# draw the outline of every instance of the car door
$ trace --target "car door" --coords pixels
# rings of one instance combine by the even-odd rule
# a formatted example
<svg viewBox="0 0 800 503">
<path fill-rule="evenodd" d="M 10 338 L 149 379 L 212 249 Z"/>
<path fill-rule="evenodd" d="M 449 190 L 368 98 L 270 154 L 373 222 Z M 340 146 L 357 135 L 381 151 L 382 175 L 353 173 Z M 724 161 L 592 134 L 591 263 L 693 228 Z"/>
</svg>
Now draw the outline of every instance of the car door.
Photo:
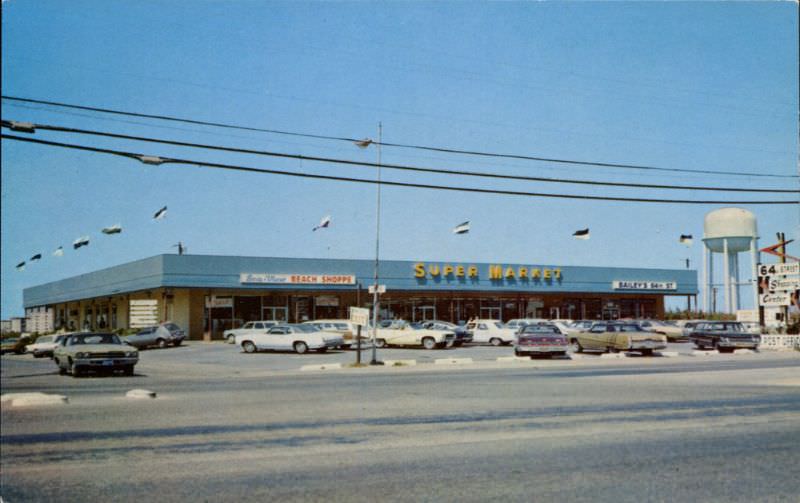
<svg viewBox="0 0 800 503">
<path fill-rule="evenodd" d="M 263 333 L 259 334 L 254 333 L 249 337 L 256 345 L 260 349 L 282 349 L 281 343 L 285 336 L 288 327 L 273 327 Z"/>
<path fill-rule="evenodd" d="M 605 349 L 606 333 L 608 326 L 604 324 L 596 324 L 587 332 L 581 334 L 580 340 L 584 348 L 589 349 Z"/>
</svg>

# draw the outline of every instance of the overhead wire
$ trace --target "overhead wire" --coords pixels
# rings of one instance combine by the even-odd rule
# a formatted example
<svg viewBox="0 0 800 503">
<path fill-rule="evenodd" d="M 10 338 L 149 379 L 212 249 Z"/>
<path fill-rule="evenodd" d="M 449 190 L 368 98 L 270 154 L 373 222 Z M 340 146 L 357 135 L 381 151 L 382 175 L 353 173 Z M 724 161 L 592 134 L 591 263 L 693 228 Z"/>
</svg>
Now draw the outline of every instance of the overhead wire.
<svg viewBox="0 0 800 503">
<path fill-rule="evenodd" d="M 444 153 L 497 158 L 502 158 L 564 164 L 668 172 L 757 177 L 785 178 L 794 179 L 800 178 L 798 175 L 786 175 L 770 173 L 740 172 L 717 170 L 697 170 L 677 168 L 667 168 L 655 166 L 555 158 L 520 154 L 488 152 L 484 151 L 388 142 L 380 142 L 369 140 L 374 144 L 389 147 L 422 150 Z M 185 123 L 189 124 L 266 133 L 335 141 L 358 142 L 364 139 L 348 137 L 296 132 L 218 122 L 184 118 L 160 114 L 150 114 L 83 105 L 79 105 L 53 101 L 2 95 L 2 99 L 20 102 L 40 104 L 96 112 L 151 119 Z"/>
<path fill-rule="evenodd" d="M 590 180 L 538 177 L 434 168 L 388 163 L 377 163 L 336 158 L 282 153 L 278 152 L 198 143 L 130 135 L 34 123 L 35 129 L 66 133 L 80 134 L 119 139 L 147 142 L 168 145 L 265 156 L 317 162 L 322 162 L 356 166 L 382 168 L 406 171 L 500 179 L 600 186 L 676 190 L 692 190 L 734 192 L 783 193 L 800 193 L 800 189 L 777 189 L 695 186 L 652 184 L 621 182 L 609 182 Z M 13 121 L 3 120 L 2 127 L 10 127 Z"/>
<path fill-rule="evenodd" d="M 260 168 L 179 158 L 163 157 L 104 148 L 45 140 L 35 138 L 4 134 L 0 134 L 0 138 L 9 140 L 90 152 L 108 154 L 137 160 L 149 164 L 177 164 L 254 173 L 280 175 L 293 177 L 367 184 L 375 184 L 400 187 L 486 194 L 567 199 L 672 204 L 735 205 L 752 205 L 799 204 L 799 201 L 781 200 L 696 200 L 674 199 L 636 198 L 574 194 L 562 194 L 531 192 L 427 184 L 367 179 Z"/>
</svg>

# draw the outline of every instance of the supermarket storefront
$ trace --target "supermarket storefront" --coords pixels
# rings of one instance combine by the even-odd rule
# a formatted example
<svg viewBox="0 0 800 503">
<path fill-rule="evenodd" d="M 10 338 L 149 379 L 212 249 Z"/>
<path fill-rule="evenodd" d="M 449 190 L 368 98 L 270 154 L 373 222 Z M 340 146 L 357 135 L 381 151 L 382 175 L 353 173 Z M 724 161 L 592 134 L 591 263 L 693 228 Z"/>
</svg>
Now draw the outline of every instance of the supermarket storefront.
<svg viewBox="0 0 800 503">
<path fill-rule="evenodd" d="M 374 261 L 350 260 L 185 255 L 161 255 L 26 289 L 23 300 L 26 310 L 52 308 L 56 327 L 100 329 L 134 328 L 169 319 L 188 329 L 190 339 L 221 338 L 222 331 L 251 320 L 270 319 L 294 322 L 325 318 L 347 318 L 349 306 L 372 307 L 372 296 L 367 290 L 374 281 Z M 582 267 L 538 264 L 525 264 L 407 261 L 383 261 L 380 266 L 380 284 L 386 288 L 380 297 L 380 317 L 412 320 L 441 319 L 457 322 L 474 317 L 508 319 L 523 317 L 586 319 L 648 318 L 664 316 L 664 296 L 697 296 L 697 274 L 694 270 Z"/>
</svg>

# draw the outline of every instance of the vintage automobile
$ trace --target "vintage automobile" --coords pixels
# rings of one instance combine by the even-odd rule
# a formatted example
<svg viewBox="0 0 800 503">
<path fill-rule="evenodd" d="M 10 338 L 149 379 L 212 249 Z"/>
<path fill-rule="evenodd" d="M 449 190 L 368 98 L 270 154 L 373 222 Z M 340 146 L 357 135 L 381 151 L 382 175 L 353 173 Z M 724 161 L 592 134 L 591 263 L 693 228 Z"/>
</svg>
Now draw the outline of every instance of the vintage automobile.
<svg viewBox="0 0 800 503">
<path fill-rule="evenodd" d="M 155 346 L 163 349 L 169 345 L 178 346 L 182 343 L 185 338 L 185 333 L 176 323 L 166 322 L 155 326 L 147 327 L 141 329 L 135 334 L 121 338 L 124 342 L 139 349 Z"/>
<path fill-rule="evenodd" d="M 473 338 L 472 334 L 463 326 L 448 322 L 439 320 L 428 320 L 421 323 L 421 328 L 445 331 L 453 331 L 455 335 L 454 346 L 462 346 L 463 344 L 472 342 Z"/>
<path fill-rule="evenodd" d="M 83 332 L 71 334 L 64 338 L 54 350 L 53 357 L 61 375 L 71 373 L 74 377 L 78 377 L 89 371 L 121 371 L 126 375 L 133 375 L 134 367 L 138 361 L 138 350 L 122 341 L 117 335 L 110 333 Z"/>
<path fill-rule="evenodd" d="M 587 331 L 569 335 L 569 340 L 573 352 L 579 353 L 585 350 L 590 350 L 608 352 L 631 351 L 639 352 L 644 355 L 650 355 L 656 350 L 667 349 L 666 336 L 645 330 L 636 324 L 609 321 L 607 322 L 597 322 Z"/>
<path fill-rule="evenodd" d="M 538 324 L 532 324 L 523 326 L 518 332 L 515 338 L 514 345 L 514 351 L 516 356 L 529 356 L 532 358 L 536 356 L 562 356 L 566 355 L 569 344 L 567 338 L 555 324 L 543 323 Z"/>
<path fill-rule="evenodd" d="M 568 330 L 568 334 L 577 333 L 589 330 L 593 324 L 598 321 L 586 320 L 576 320 L 571 323 L 567 326 Z"/>
<path fill-rule="evenodd" d="M 647 330 L 660 334 L 665 335 L 668 341 L 669 342 L 688 341 L 688 337 L 685 336 L 682 328 L 674 324 L 657 320 L 637 320 L 635 323 Z"/>
<path fill-rule="evenodd" d="M 17 354 L 24 354 L 26 350 L 26 347 L 30 340 L 26 335 L 21 337 L 8 338 L 0 340 L 0 354 L 4 354 L 8 352 L 13 352 Z"/>
<path fill-rule="evenodd" d="M 237 335 L 243 335 L 251 333 L 261 333 L 265 332 L 270 328 L 283 323 L 275 320 L 262 320 L 258 321 L 250 321 L 245 323 L 241 328 L 226 330 L 223 334 L 224 339 L 229 343 L 234 344 Z"/>
<path fill-rule="evenodd" d="M 302 323 L 313 325 L 323 331 L 337 333 L 342 336 L 344 342 L 342 348 L 351 348 L 356 346 L 357 341 L 356 337 L 358 332 L 358 326 L 349 320 L 343 319 L 322 319 L 318 320 L 308 321 Z M 361 342 L 363 347 L 369 342 L 369 338 L 366 327 L 362 327 L 361 332 Z"/>
<path fill-rule="evenodd" d="M 544 323 L 548 321 L 544 319 L 538 318 L 525 318 L 521 319 L 512 319 L 505 323 L 505 327 L 516 331 L 526 325 Z"/>
<path fill-rule="evenodd" d="M 53 352 L 55 348 L 67 334 L 59 334 L 57 335 L 45 335 L 38 337 L 34 343 L 27 346 L 26 351 L 32 354 L 34 358 L 51 357 L 53 356 Z"/>
<path fill-rule="evenodd" d="M 247 353 L 254 353 L 261 350 L 293 351 L 300 354 L 313 350 L 325 353 L 328 349 L 340 347 L 344 342 L 342 336 L 337 333 L 322 331 L 312 324 L 280 324 L 272 327 L 265 331 L 251 331 L 247 333 L 236 335 L 235 343 Z"/>
<path fill-rule="evenodd" d="M 441 330 L 421 328 L 415 328 L 403 320 L 392 320 L 388 326 L 382 327 L 380 323 L 376 333 L 375 344 L 378 348 L 389 346 L 421 346 L 426 349 L 441 349 L 450 347 L 454 344 L 455 338 L 455 332 L 451 330 Z"/>
<path fill-rule="evenodd" d="M 495 346 L 513 344 L 516 330 L 512 328 L 506 328 L 504 324 L 499 320 L 489 319 L 478 319 L 467 322 L 467 330 L 473 334 L 473 343 L 488 343 Z"/>
<path fill-rule="evenodd" d="M 740 322 L 726 321 L 709 321 L 699 323 L 690 334 L 689 337 L 694 344 L 701 350 L 708 348 L 716 349 L 721 353 L 732 352 L 736 349 L 751 349 L 756 350 L 760 342 L 760 335 L 749 333 Z"/>
</svg>

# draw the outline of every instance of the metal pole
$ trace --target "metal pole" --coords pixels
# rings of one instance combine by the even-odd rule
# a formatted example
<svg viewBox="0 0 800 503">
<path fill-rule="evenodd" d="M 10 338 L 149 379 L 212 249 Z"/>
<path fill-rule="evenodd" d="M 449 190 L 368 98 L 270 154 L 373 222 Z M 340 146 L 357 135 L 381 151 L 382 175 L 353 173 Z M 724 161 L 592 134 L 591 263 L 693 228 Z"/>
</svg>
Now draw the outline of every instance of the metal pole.
<svg viewBox="0 0 800 503">
<path fill-rule="evenodd" d="M 378 362 L 376 351 L 377 328 L 379 305 L 379 295 L 378 291 L 379 281 L 379 253 L 380 231 L 381 186 L 381 153 L 382 131 L 382 123 L 379 122 L 378 129 L 377 156 L 377 182 L 376 215 L 376 233 L 375 254 L 374 277 L 373 308 L 373 323 L 372 346 L 372 359 L 369 365 L 379 365 L 383 362 Z"/>
<path fill-rule="evenodd" d="M 361 353 L 362 349 L 361 336 L 361 324 L 357 325 L 356 344 L 356 363 L 359 367 L 361 364 Z M 360 307 L 361 282 L 357 283 L 357 300 L 356 304 L 359 309 Z"/>
</svg>

